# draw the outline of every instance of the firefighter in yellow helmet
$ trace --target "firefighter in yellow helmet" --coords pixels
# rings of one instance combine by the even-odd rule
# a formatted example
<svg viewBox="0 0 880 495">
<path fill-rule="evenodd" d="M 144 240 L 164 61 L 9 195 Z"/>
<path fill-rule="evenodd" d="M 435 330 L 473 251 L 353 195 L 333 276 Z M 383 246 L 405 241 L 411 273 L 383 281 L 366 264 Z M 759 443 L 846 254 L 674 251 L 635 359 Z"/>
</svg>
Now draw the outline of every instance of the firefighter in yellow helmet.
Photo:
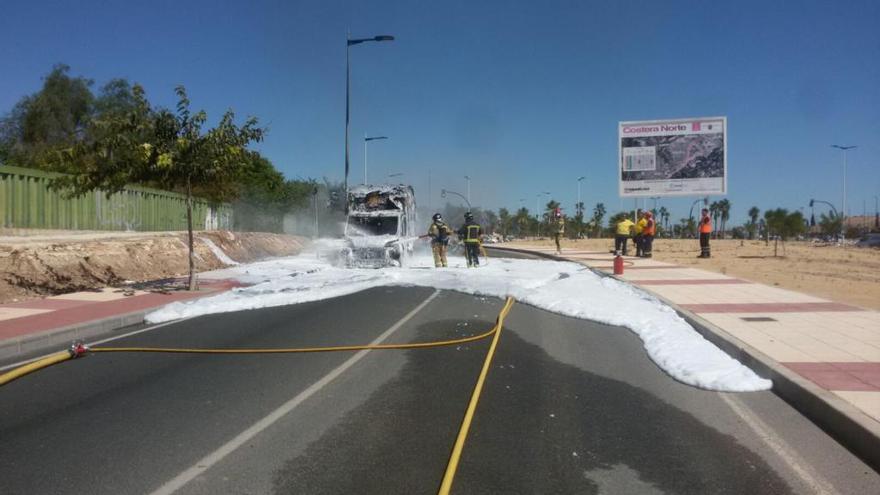
<svg viewBox="0 0 880 495">
<path fill-rule="evenodd" d="M 429 228 L 428 235 L 431 240 L 431 244 L 435 265 L 435 267 L 447 267 L 447 253 L 449 238 L 452 232 L 449 226 L 443 222 L 442 217 L 439 212 L 432 216 L 433 221 Z"/>
<path fill-rule="evenodd" d="M 470 212 L 466 212 L 464 216 L 465 220 L 465 224 L 459 229 L 458 234 L 459 238 L 464 244 L 467 263 L 467 267 L 478 267 L 481 241 L 482 237 L 482 229 L 480 225 L 474 221 L 474 215 Z"/>
</svg>

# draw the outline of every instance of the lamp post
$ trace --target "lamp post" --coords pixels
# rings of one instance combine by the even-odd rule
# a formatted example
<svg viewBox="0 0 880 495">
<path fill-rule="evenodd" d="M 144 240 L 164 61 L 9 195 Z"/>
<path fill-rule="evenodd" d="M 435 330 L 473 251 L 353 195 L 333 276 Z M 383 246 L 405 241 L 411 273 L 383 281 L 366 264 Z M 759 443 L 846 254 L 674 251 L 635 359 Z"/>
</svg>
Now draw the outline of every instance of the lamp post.
<svg viewBox="0 0 880 495">
<path fill-rule="evenodd" d="M 843 202 L 841 212 L 840 212 L 842 216 L 841 233 L 842 238 L 845 231 L 846 211 L 846 180 L 847 158 L 847 151 L 858 147 L 856 145 L 844 146 L 833 144 L 830 146 L 843 151 Z"/>
<path fill-rule="evenodd" d="M 457 196 L 463 199 L 467 203 L 469 212 L 473 210 L 469 201 L 466 197 L 459 193 L 452 191 L 444 189 L 441 189 L 441 198 L 446 198 L 447 195 L 450 194 Z"/>
<path fill-rule="evenodd" d="M 471 178 L 465 174 L 464 178 L 465 178 L 467 182 L 466 195 L 468 203 L 470 202 L 470 192 Z"/>
<path fill-rule="evenodd" d="M 365 132 L 364 141 L 364 184 L 367 185 L 367 146 L 368 142 L 376 140 L 387 140 L 389 137 L 383 136 L 368 137 Z"/>
<path fill-rule="evenodd" d="M 344 186 L 347 196 L 348 192 L 348 178 L 350 166 L 349 159 L 349 135 L 350 113 L 350 46 L 372 41 L 378 42 L 385 41 L 391 41 L 395 39 L 392 35 L 381 35 L 370 38 L 351 39 L 347 34 L 346 61 L 346 96 L 345 119 L 345 142 L 344 159 L 345 163 L 344 174 Z M 348 202 L 346 197 L 346 212 Z"/>
</svg>

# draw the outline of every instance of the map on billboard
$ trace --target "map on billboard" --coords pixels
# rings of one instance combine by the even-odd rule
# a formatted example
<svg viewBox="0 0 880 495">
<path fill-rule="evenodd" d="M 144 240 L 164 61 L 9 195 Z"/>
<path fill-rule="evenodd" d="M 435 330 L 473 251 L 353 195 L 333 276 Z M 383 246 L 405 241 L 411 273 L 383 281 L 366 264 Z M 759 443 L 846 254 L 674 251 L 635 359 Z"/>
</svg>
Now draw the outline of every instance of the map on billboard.
<svg viewBox="0 0 880 495">
<path fill-rule="evenodd" d="M 707 117 L 703 118 L 634 122 L 620 122 L 619 127 L 619 192 L 622 197 L 655 196 L 710 195 L 726 194 L 727 164 L 726 141 L 727 117 Z"/>
</svg>

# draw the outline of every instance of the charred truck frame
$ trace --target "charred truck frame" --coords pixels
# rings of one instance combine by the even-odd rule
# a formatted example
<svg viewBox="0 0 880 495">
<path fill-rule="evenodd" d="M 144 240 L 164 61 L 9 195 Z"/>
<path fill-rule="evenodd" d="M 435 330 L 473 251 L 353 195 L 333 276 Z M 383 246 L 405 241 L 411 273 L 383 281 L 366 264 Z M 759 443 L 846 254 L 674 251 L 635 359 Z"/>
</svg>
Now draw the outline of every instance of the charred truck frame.
<svg viewBox="0 0 880 495">
<path fill-rule="evenodd" d="M 411 186 L 403 185 L 353 186 L 348 193 L 348 212 L 344 235 L 346 243 L 343 254 L 346 265 L 350 267 L 371 267 L 404 266 L 408 257 L 412 254 L 415 239 L 416 215 L 414 192 Z"/>
</svg>

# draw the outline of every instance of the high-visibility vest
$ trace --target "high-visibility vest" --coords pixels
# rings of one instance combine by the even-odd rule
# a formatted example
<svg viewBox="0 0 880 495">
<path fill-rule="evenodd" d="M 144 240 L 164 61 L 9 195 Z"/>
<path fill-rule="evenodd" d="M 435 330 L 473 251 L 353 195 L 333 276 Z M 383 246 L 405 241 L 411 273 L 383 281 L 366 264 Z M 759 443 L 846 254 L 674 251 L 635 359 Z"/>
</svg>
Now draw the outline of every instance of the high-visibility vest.
<svg viewBox="0 0 880 495">
<path fill-rule="evenodd" d="M 653 219 L 648 219 L 644 228 L 643 229 L 642 234 L 646 236 L 651 236 L 655 235 L 655 223 Z"/>
<path fill-rule="evenodd" d="M 617 235 L 629 236 L 631 232 L 630 232 L 634 225 L 634 223 L 628 219 L 624 219 L 617 224 L 617 229 L 616 231 Z"/>
<path fill-rule="evenodd" d="M 701 219 L 700 229 L 700 233 L 708 234 L 711 233 L 711 222 L 710 217 L 706 216 Z"/>
<path fill-rule="evenodd" d="M 638 220 L 638 221 L 635 225 L 635 234 L 637 235 L 642 234 L 647 222 L 645 218 L 642 218 Z"/>
</svg>

